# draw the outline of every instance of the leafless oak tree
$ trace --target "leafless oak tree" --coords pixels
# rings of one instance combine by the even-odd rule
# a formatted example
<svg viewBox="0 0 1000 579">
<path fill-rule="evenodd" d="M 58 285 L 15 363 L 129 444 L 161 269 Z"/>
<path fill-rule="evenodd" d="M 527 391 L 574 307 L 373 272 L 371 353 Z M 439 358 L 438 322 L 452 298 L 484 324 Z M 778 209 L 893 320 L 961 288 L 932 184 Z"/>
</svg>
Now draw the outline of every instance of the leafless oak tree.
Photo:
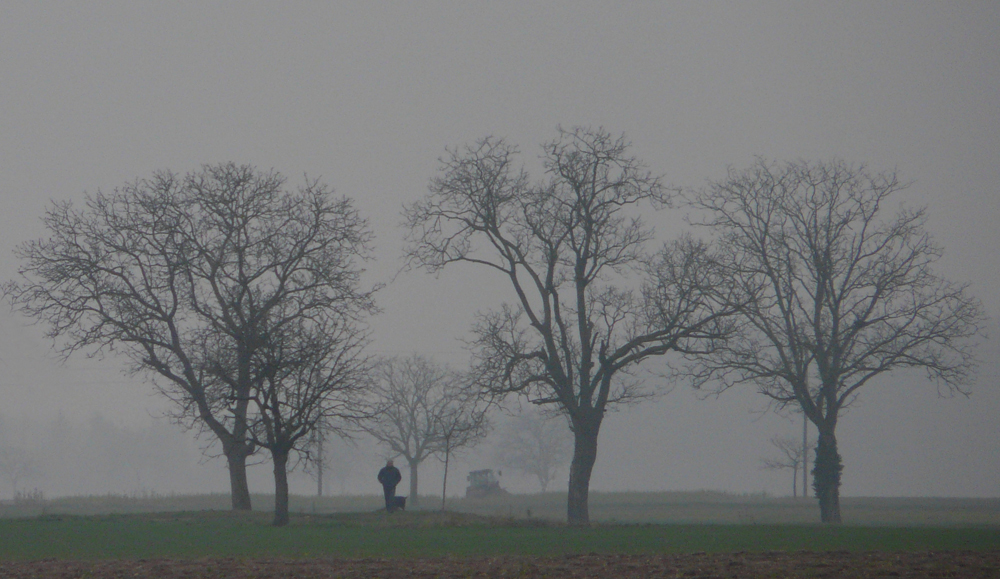
<svg viewBox="0 0 1000 579">
<path fill-rule="evenodd" d="M 784 437 L 771 437 L 770 444 L 782 454 L 776 458 L 766 458 L 762 460 L 763 468 L 769 470 L 782 470 L 789 469 L 793 471 L 793 497 L 798 497 L 798 474 L 800 468 L 806 469 L 806 447 L 803 446 L 801 441 L 792 438 Z"/>
<path fill-rule="evenodd" d="M 572 439 L 563 416 L 547 417 L 536 411 L 522 413 L 513 417 L 501 431 L 495 451 L 495 458 L 501 466 L 519 471 L 537 478 L 542 493 L 546 492 L 549 484 L 554 478 L 557 472 L 569 459 L 572 453 Z"/>
<path fill-rule="evenodd" d="M 600 428 L 608 406 L 636 399 L 648 393 L 631 374 L 643 360 L 672 351 L 695 351 L 720 334 L 721 313 L 701 293 L 716 286 L 707 248 L 689 239 L 669 245 L 652 260 L 645 251 L 653 236 L 638 217 L 639 204 L 666 204 L 669 193 L 630 151 L 628 142 L 601 129 L 560 129 L 558 138 L 542 146 L 547 181 L 533 186 L 524 170 L 516 166 L 518 149 L 499 138 L 487 137 L 470 146 L 448 151 L 426 197 L 404 211 L 409 231 L 407 254 L 411 263 L 435 272 L 458 262 L 495 271 L 505 277 L 515 295 L 515 303 L 481 315 L 475 327 L 474 351 L 480 387 L 494 394 L 520 393 L 537 404 L 556 404 L 568 416 L 575 438 L 567 506 L 568 520 L 574 524 L 589 521 L 588 492 Z"/>
<path fill-rule="evenodd" d="M 371 292 L 359 290 L 360 261 L 367 258 L 371 234 L 348 198 L 334 198 L 326 186 L 313 181 L 290 193 L 281 174 L 228 163 L 210 166 L 184 176 L 163 171 L 105 194 L 88 195 L 81 210 L 66 201 L 53 204 L 42 218 L 51 237 L 21 244 L 15 252 L 22 261 L 21 279 L 4 284 L 3 292 L 17 310 L 48 325 L 48 334 L 67 356 L 81 350 L 93 355 L 116 352 L 130 360 L 132 371 L 151 374 L 161 393 L 177 403 L 177 420 L 209 430 L 219 441 L 229 466 L 233 509 L 251 509 L 245 465 L 254 450 L 248 418 L 255 390 L 263 386 L 266 375 L 254 371 L 254 358 L 271 334 L 325 310 L 351 305 L 371 309 Z"/>
<path fill-rule="evenodd" d="M 419 506 L 419 465 L 429 457 L 444 454 L 446 441 L 442 430 L 443 424 L 451 425 L 451 421 L 443 419 L 452 415 L 455 405 L 461 405 L 460 398 L 468 394 L 461 391 L 461 376 L 456 372 L 436 363 L 430 358 L 415 354 L 406 358 L 396 357 L 382 360 L 375 369 L 372 389 L 375 398 L 374 403 L 382 411 L 364 425 L 364 429 L 381 444 L 407 461 L 409 468 L 409 501 L 412 506 Z"/>
<path fill-rule="evenodd" d="M 726 277 L 740 297 L 742 324 L 726 346 L 693 361 L 695 384 L 704 386 L 714 381 L 723 388 L 750 382 L 779 405 L 797 404 L 818 430 L 813 482 L 823 522 L 840 523 L 839 492 L 842 464 L 837 448 L 836 427 L 841 411 L 856 401 L 859 390 L 889 372 L 910 368 L 922 369 L 943 391 L 962 392 L 975 365 L 969 340 L 977 334 L 983 317 L 978 302 L 968 295 L 966 286 L 948 282 L 932 270 L 943 252 L 924 229 L 926 210 L 901 209 L 891 217 L 884 215 L 891 196 L 905 187 L 894 173 L 871 173 L 865 168 L 840 162 L 822 163 L 795 162 L 779 165 L 760 160 L 748 170 L 730 171 L 728 177 L 693 195 L 693 205 L 709 215 L 702 223 L 716 233 L 728 264 Z"/>
<path fill-rule="evenodd" d="M 275 501 L 274 526 L 283 526 L 289 522 L 287 473 L 290 454 L 297 451 L 307 457 L 312 433 L 348 434 L 340 425 L 350 426 L 370 417 L 372 411 L 364 396 L 367 392 L 371 365 L 362 350 L 366 343 L 366 334 L 358 317 L 366 312 L 363 307 L 358 311 L 359 304 L 344 304 L 339 308 L 322 310 L 305 319 L 300 318 L 291 323 L 280 325 L 266 336 L 266 342 L 256 353 L 254 362 L 264 379 L 251 395 L 257 410 L 251 422 L 250 434 L 254 443 L 269 450 L 272 456 L 275 485 Z"/>
</svg>

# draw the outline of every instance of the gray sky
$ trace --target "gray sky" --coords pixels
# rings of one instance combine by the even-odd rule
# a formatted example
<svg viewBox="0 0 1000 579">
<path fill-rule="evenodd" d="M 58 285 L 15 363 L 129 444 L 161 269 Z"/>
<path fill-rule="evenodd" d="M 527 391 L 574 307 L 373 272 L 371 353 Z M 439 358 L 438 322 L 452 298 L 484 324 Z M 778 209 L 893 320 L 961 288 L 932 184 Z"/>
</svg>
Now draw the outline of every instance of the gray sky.
<svg viewBox="0 0 1000 579">
<path fill-rule="evenodd" d="M 597 125 L 629 135 L 636 153 L 675 186 L 697 186 L 761 155 L 776 159 L 844 159 L 898 172 L 914 184 L 900 199 L 930 208 L 930 230 L 947 249 L 940 270 L 954 280 L 967 281 L 993 318 L 1000 316 L 1000 13 L 996 2 L 738 2 L 734 3 L 497 2 L 273 3 L 0 2 L 0 279 L 16 274 L 11 248 L 43 233 L 37 221 L 49 199 L 72 199 L 168 168 L 183 172 L 228 159 L 279 170 L 297 184 L 308 173 L 356 200 L 378 235 L 378 262 L 371 265 L 371 280 L 389 280 L 399 267 L 401 205 L 421 197 L 444 149 L 493 133 L 519 143 L 531 170 L 540 143 L 553 137 L 556 125 Z M 933 386 L 903 375 L 871 386 L 840 424 L 845 495 L 1000 495 L 998 349 L 994 341 L 980 352 L 987 362 L 972 398 L 939 399 Z M 760 399 L 737 391 L 704 402 L 680 388 L 654 404 L 613 415 L 606 421 L 593 482 L 594 489 L 718 489 L 739 492 L 786 492 L 785 477 L 757 469 L 770 435 L 797 433 L 795 424 L 775 415 L 759 416 Z M 61 412 L 84 417 L 97 411 L 124 424 L 142 424 L 163 407 L 147 385 L 122 377 L 115 360 L 56 363 L 38 329 L 8 314 L 0 317 L 0 414 L 42 420 Z M 424 352 L 457 365 L 465 359 L 459 343 L 477 310 L 496 306 L 507 296 L 500 280 L 466 268 L 434 278 L 417 273 L 402 275 L 379 295 L 384 312 L 374 325 L 378 353 Z M 648 217 L 663 239 L 681 233 L 683 213 L 668 211 Z M 226 488 L 222 462 L 199 467 L 218 471 L 219 489 Z"/>
</svg>

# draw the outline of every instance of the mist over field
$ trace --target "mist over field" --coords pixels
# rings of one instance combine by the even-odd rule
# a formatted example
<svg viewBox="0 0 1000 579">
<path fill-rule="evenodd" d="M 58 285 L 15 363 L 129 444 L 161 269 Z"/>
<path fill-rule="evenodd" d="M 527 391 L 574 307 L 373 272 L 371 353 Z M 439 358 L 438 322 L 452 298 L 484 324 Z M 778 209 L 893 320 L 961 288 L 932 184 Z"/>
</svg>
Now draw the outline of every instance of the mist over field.
<svg viewBox="0 0 1000 579">
<path fill-rule="evenodd" d="M 1 3 L 0 22 L 0 281 L 17 277 L 16 245 L 46 235 L 39 219 L 52 201 L 82 202 L 84 192 L 109 191 L 164 168 L 184 173 L 227 160 L 279 171 L 295 186 L 316 177 L 353 200 L 375 234 L 375 259 L 365 265 L 364 282 L 386 284 L 374 297 L 382 311 L 372 319 L 371 355 L 423 354 L 459 370 L 469 362 L 466 345 L 475 314 L 514 299 L 502 276 L 461 266 L 433 275 L 403 268 L 401 211 L 423 196 L 445 150 L 494 134 L 517 144 L 531 176 L 541 177 L 540 144 L 555 137 L 557 127 L 592 126 L 628 136 L 633 152 L 671 187 L 697 188 L 752 164 L 758 155 L 775 161 L 840 159 L 899 174 L 910 185 L 893 202 L 928 209 L 928 230 L 945 249 L 938 273 L 969 288 L 991 318 L 977 348 L 980 369 L 967 397 L 941 392 L 918 371 L 897 373 L 868 384 L 838 425 L 845 497 L 1000 497 L 1000 185 L 1000 8 L 992 3 L 847 3 L 749 2 L 661 4 L 495 2 L 491 3 L 149 4 L 104 1 L 81 4 Z M 63 362 L 39 326 L 5 308 L 0 313 L 0 448 L 20 448 L 26 463 L 17 476 L 0 472 L 0 501 L 36 489 L 48 497 L 110 493 L 122 495 L 227 493 L 230 483 L 219 447 L 167 419 L 172 408 L 143 375 L 128 375 L 116 352 L 79 352 Z M 761 469 L 773 436 L 801 437 L 801 415 L 771 411 L 751 386 L 713 396 L 661 378 L 666 359 L 647 362 L 645 377 L 661 395 L 609 414 L 603 426 L 591 486 L 592 491 L 711 490 L 791 496 L 791 472 Z M 361 433 L 353 443 L 329 441 L 324 494 L 379 494 L 375 474 L 391 454 Z M 448 495 L 463 495 L 469 470 L 497 468 L 495 433 L 477 448 L 461 453 L 449 468 Z M 677 206 L 643 214 L 659 243 L 686 233 L 688 209 Z M 261 450 L 248 470 L 252 493 L 274 492 L 269 456 Z M 442 464 L 432 457 L 421 466 L 420 494 L 441 494 Z M 536 479 L 506 468 L 500 484 L 514 493 L 538 492 Z M 292 494 L 316 494 L 315 474 L 298 466 L 290 477 Z M 548 489 L 565 493 L 569 467 L 562 466 Z"/>
</svg>

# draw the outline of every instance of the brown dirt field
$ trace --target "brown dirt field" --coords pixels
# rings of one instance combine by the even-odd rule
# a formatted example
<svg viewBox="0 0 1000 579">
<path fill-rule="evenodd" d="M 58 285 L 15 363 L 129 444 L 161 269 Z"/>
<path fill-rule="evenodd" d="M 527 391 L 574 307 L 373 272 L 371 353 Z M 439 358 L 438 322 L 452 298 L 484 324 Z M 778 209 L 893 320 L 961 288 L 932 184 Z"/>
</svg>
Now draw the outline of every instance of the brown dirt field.
<svg viewBox="0 0 1000 579">
<path fill-rule="evenodd" d="M 155 577 L 192 579 L 213 577 L 254 578 L 362 578 L 377 577 L 385 579 L 420 578 L 509 578 L 513 577 L 582 578 L 606 577 L 757 578 L 767 577 L 864 578 L 887 577 L 916 578 L 1000 578 L 1000 552 L 943 551 L 939 552 L 873 552 L 865 553 L 831 552 L 699 553 L 677 555 L 648 555 L 596 554 L 553 557 L 440 558 L 420 559 L 204 559 L 188 560 L 154 559 L 145 560 L 0 562 L 0 578 L 50 577 L 55 578 L 116 578 Z"/>
</svg>

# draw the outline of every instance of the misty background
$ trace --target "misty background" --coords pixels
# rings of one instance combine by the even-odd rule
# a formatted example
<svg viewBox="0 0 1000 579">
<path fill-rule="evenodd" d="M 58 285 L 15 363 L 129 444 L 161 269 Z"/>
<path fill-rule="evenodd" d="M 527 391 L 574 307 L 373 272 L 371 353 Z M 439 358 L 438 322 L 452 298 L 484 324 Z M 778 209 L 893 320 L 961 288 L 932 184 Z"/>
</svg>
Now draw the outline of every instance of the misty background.
<svg viewBox="0 0 1000 579">
<path fill-rule="evenodd" d="M 231 161 L 281 171 L 293 186 L 316 177 L 353 199 L 376 233 L 377 260 L 369 264 L 367 280 L 388 284 L 376 295 L 383 312 L 374 319 L 371 353 L 386 356 L 419 353 L 461 369 L 468 358 L 462 345 L 475 313 L 510 298 L 506 284 L 478 270 L 455 268 L 436 277 L 401 271 L 401 207 L 421 198 L 444 150 L 492 134 L 518 144 L 533 176 L 540 175 L 539 144 L 554 137 L 556 126 L 591 125 L 629 136 L 635 154 L 675 187 L 697 187 L 750 164 L 757 155 L 777 160 L 839 158 L 897 172 L 913 185 L 896 200 L 929 207 L 928 229 L 945 249 L 940 272 L 956 282 L 967 282 L 993 320 L 978 353 L 983 365 L 970 397 L 943 397 L 919 373 L 894 375 L 869 385 L 838 426 L 845 496 L 1000 496 L 1000 326 L 1000 21 L 997 3 L 880 2 L 550 3 L 504 1 L 489 3 L 168 3 L 92 2 L 80 5 L 0 1 L 0 280 L 17 275 L 13 246 L 45 234 L 39 219 L 50 200 L 82 199 L 83 192 L 106 191 L 163 168 L 185 173 L 208 163 Z M 72 494 L 228 492 L 224 460 L 205 458 L 202 441 L 163 418 L 167 405 L 142 378 L 125 376 L 116 358 L 58 360 L 38 326 L 4 311 L 0 316 L 0 446 L 18 446 L 34 457 L 35 469 L 16 484 L 52 496 Z M 663 396 L 611 415 L 604 424 L 591 490 L 718 490 L 737 493 L 791 494 L 791 473 L 761 470 L 761 458 L 776 454 L 767 440 L 776 435 L 801 437 L 800 417 L 764 412 L 767 401 L 747 388 L 703 400 L 681 383 Z M 328 493 L 377 493 L 376 473 L 386 453 L 361 437 L 354 446 L 333 441 L 325 484 Z M 468 469 L 494 468 L 489 442 L 451 464 L 449 489 L 462 494 Z M 646 215 L 661 240 L 685 232 L 683 208 Z M 440 492 L 441 467 L 432 459 L 421 468 L 421 493 Z M 274 490 L 267 462 L 248 469 L 253 493 Z M 502 485 L 515 492 L 535 492 L 537 483 L 505 470 Z M 300 470 L 290 480 L 292 493 L 315 493 L 315 482 Z M 0 478 L 0 499 L 11 498 L 11 482 Z M 549 490 L 565 490 L 565 467 Z"/>
</svg>

